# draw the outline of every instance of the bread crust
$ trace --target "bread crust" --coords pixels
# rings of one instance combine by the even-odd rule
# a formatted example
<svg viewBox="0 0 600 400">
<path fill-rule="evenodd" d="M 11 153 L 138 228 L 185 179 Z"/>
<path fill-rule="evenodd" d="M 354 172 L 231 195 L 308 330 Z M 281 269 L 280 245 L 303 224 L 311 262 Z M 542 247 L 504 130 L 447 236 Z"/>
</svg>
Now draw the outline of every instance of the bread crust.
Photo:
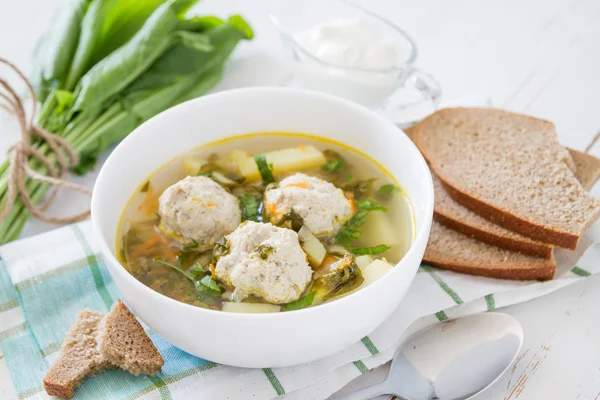
<svg viewBox="0 0 600 400">
<path fill-rule="evenodd" d="M 434 216 L 435 220 L 447 227 L 452 229 L 460 233 L 488 244 L 509 250 L 519 252 L 530 255 L 546 258 L 550 258 L 552 255 L 553 247 L 545 243 L 533 241 L 524 241 L 499 235 L 495 233 L 487 231 L 476 226 L 460 220 L 452 218 L 452 216 L 434 210 Z"/>
<path fill-rule="evenodd" d="M 577 235 L 548 228 L 534 224 L 513 214 L 509 211 L 494 207 L 467 194 L 460 191 L 451 185 L 438 175 L 444 187 L 451 198 L 458 203 L 479 215 L 505 228 L 541 242 L 571 250 L 576 250 L 579 240 L 579 236 Z"/>
<path fill-rule="evenodd" d="M 499 279 L 514 280 L 534 280 L 547 281 L 553 278 L 555 271 L 555 266 L 541 267 L 534 267 L 526 269 L 509 269 L 504 266 L 500 266 L 484 267 L 480 265 L 473 265 L 445 262 L 431 258 L 424 257 L 424 261 L 428 264 L 432 266 L 460 273 Z"/>
</svg>

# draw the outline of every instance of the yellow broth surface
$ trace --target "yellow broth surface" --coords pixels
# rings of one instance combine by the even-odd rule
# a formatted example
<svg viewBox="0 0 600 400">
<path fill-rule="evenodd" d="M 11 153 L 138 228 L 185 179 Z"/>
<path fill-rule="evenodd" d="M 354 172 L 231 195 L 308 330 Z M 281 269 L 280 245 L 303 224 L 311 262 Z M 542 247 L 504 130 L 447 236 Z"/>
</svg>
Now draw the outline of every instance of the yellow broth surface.
<svg viewBox="0 0 600 400">
<path fill-rule="evenodd" d="M 323 179 L 342 189 L 357 205 L 360 201 L 369 200 L 383 207 L 388 211 L 370 211 L 359 228 L 361 236 L 343 244 L 355 248 L 371 248 L 385 244 L 390 248 L 383 253 L 371 255 L 373 259 L 382 259 L 394 265 L 401 259 L 411 246 L 414 236 L 414 220 L 409 200 L 397 183 L 382 167 L 357 151 L 347 146 L 305 135 L 269 133 L 243 136 L 194 149 L 176 158 L 149 177 L 132 196 L 122 215 L 117 236 L 117 246 L 120 262 L 134 277 L 152 289 L 173 299 L 197 306 L 219 310 L 234 288 L 217 281 L 217 291 L 212 291 L 198 282 L 206 283 L 213 277 L 215 260 L 212 250 L 201 252 L 182 244 L 175 238 L 168 235 L 160 228 L 159 203 L 158 199 L 165 189 L 191 174 L 188 161 L 192 159 L 203 160 L 204 164 L 199 174 L 207 174 L 209 164 L 230 177 L 239 177 L 240 173 L 236 163 L 229 160 L 233 151 L 244 151 L 251 156 L 276 150 L 312 145 L 326 154 L 329 167 L 321 165 L 308 168 L 300 168 L 275 175 L 275 182 L 279 182 L 287 176 L 300 172 Z M 228 191 L 238 197 L 251 194 L 260 198 L 266 187 L 259 176 L 228 187 Z M 329 251 L 324 263 L 339 260 L 342 247 L 335 236 L 320 240 Z M 357 284 L 336 292 L 329 300 L 339 297 L 357 289 L 362 281 L 362 276 Z M 261 297 L 251 296 L 242 301 L 248 303 L 267 303 Z M 322 267 L 313 267 L 313 280 L 323 273 L 318 269 Z M 259 209 L 259 218 L 263 216 L 264 211 L 262 205 Z M 341 168 L 334 160 L 343 159 Z M 312 283 L 303 294 L 310 293 Z M 380 190 L 382 187 L 395 190 Z M 199 288 L 205 290 L 200 295 Z"/>
</svg>

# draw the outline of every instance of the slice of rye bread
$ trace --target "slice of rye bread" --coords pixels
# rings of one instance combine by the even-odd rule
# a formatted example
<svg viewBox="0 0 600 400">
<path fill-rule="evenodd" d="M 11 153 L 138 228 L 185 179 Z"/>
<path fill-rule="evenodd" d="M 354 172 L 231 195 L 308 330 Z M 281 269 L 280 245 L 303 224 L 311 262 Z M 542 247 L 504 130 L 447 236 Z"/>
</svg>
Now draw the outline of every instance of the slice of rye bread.
<svg viewBox="0 0 600 400">
<path fill-rule="evenodd" d="M 117 300 L 107 315 L 86 309 L 80 312 L 75 322 L 68 332 L 63 342 L 59 358 L 50 368 L 43 380 L 44 388 L 49 395 L 65 398 L 70 398 L 74 395 L 74 391 L 84 378 L 91 376 L 106 369 L 118 367 L 137 375 L 141 372 L 152 374 L 160 370 L 164 361 L 151 341 L 135 318 L 121 301 Z"/>
<path fill-rule="evenodd" d="M 108 361 L 136 375 L 143 373 L 152 375 L 160 371 L 164 364 L 164 360 L 138 321 L 125 305 L 118 299 L 113 305 L 110 311 L 102 321 L 98 336 L 98 347 Z"/>
<path fill-rule="evenodd" d="M 457 231 L 486 243 L 510 250 L 541 257 L 550 257 L 552 253 L 552 246 L 531 239 L 502 227 L 472 212 L 455 201 L 448 195 L 443 186 L 435 174 L 432 174 L 435 188 L 435 203 L 434 216 L 437 221 Z M 577 167 L 575 175 L 585 189 L 589 190 L 600 176 L 600 159 L 574 150 L 568 149 Z"/>
<path fill-rule="evenodd" d="M 483 242 L 506 249 L 536 256 L 549 258 L 552 253 L 552 246 L 531 239 L 511 231 L 489 221 L 472 212 L 453 200 L 446 192 L 443 186 L 435 174 L 432 174 L 435 190 L 435 201 L 434 218 L 442 224 L 468 236 L 475 238 Z M 573 149 L 568 150 L 576 166 L 575 176 L 582 184 L 585 189 L 589 190 L 600 177 L 600 159 Z M 403 130 L 411 138 L 413 127 Z"/>
<path fill-rule="evenodd" d="M 558 143 L 553 125 L 549 122 L 500 110 L 456 108 L 437 111 L 417 125 L 413 131 L 413 139 L 444 185 L 447 192 L 457 202 L 487 219 L 513 231 L 542 242 L 574 250 L 584 229 L 600 215 L 600 202 L 587 193 L 566 164 L 574 164 L 567 151 Z"/>
<path fill-rule="evenodd" d="M 48 371 L 43 380 L 43 384 L 48 395 L 64 398 L 71 398 L 74 394 L 74 390 L 86 376 L 91 376 L 112 366 L 107 359 L 99 352 L 96 340 L 100 322 L 105 314 L 85 309 L 79 313 L 78 317 L 66 335 L 60 350 L 60 356 Z"/>
<path fill-rule="evenodd" d="M 433 221 L 430 237 L 423 260 L 427 264 L 461 273 L 500 279 L 521 280 L 552 280 L 556 267 L 554 258 L 543 258 L 526 255 L 492 246 L 469 237 L 444 226 L 436 221 Z"/>
</svg>

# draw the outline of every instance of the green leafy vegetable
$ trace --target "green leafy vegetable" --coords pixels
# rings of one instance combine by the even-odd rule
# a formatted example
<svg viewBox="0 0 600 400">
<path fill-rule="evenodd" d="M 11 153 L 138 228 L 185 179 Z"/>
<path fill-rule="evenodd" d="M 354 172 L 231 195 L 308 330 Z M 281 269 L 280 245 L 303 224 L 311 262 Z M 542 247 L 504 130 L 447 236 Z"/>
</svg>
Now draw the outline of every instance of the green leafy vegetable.
<svg viewBox="0 0 600 400">
<path fill-rule="evenodd" d="M 43 36 L 34 52 L 33 69 L 31 80 L 39 101 L 44 102 L 53 89 L 64 86 L 64 82 L 69 71 L 73 57 L 77 48 L 80 35 L 80 27 L 87 8 L 92 0 L 72 0 L 64 2 L 49 31 Z"/>
<path fill-rule="evenodd" d="M 194 278 L 197 278 L 205 274 L 205 269 L 202 264 L 199 263 L 195 265 L 189 272 Z"/>
<path fill-rule="evenodd" d="M 366 198 L 371 196 L 373 191 L 373 185 L 377 178 L 368 179 L 364 179 L 360 180 L 350 175 L 346 175 L 343 180 L 337 179 L 334 183 L 340 188 L 345 191 L 352 192 L 357 199 L 361 199 Z"/>
<path fill-rule="evenodd" d="M 165 0 L 92 0 L 85 14 L 81 23 L 79 41 L 66 80 L 65 86 L 67 90 L 73 90 L 79 80 L 91 67 L 128 41 L 138 31 L 153 12 Z"/>
<path fill-rule="evenodd" d="M 327 274 L 314 280 L 311 288 L 316 292 L 316 298 L 321 302 L 330 299 L 338 298 L 353 291 L 359 287 L 364 280 L 360 269 L 354 262 L 344 268 Z"/>
<path fill-rule="evenodd" d="M 184 13 L 199 0 L 70 0 L 55 21 L 48 35 L 44 36 L 37 49 L 32 78 L 39 98 L 43 102 L 36 124 L 68 141 L 80 155 L 80 163 L 72 171 L 81 175 L 93 168 L 99 155 L 151 117 L 177 104 L 204 94 L 216 85 L 222 77 L 225 62 L 240 41 L 253 37 L 252 30 L 242 17 L 235 15 L 226 20 L 210 16 L 186 18 Z M 17 238 L 30 214 L 19 199 L 15 207 L 0 224 L 0 243 L 6 243 Z M 25 186 L 34 204 L 39 203 L 48 190 L 48 185 L 26 177 Z M 0 204 L 7 201 L 9 164 L 7 160 L 0 167 Z M 33 140 L 36 150 L 53 160 L 57 157 L 51 148 L 39 140 Z M 29 167 L 41 174 L 48 174 L 47 167 L 32 159 Z"/>
<path fill-rule="evenodd" d="M 242 214 L 242 221 L 250 220 L 251 221 L 259 222 L 259 213 L 258 213 L 260 201 L 258 196 L 250 194 L 246 194 L 239 197 Z"/>
<path fill-rule="evenodd" d="M 402 190 L 397 185 L 391 184 L 386 184 L 381 186 L 378 190 L 378 194 L 381 196 L 386 196 L 390 195 L 395 192 L 399 192 Z"/>
<path fill-rule="evenodd" d="M 357 207 L 363 210 L 372 211 L 379 211 L 388 212 L 387 208 L 383 206 L 376 203 L 375 201 L 371 200 L 364 200 L 357 203 Z"/>
<path fill-rule="evenodd" d="M 339 153 L 333 150 L 328 149 L 323 151 L 323 153 L 326 159 L 326 163 L 321 167 L 321 169 L 328 172 L 337 173 L 343 169 L 345 165 L 345 161 Z"/>
<path fill-rule="evenodd" d="M 377 255 L 385 252 L 389 250 L 391 247 L 387 245 L 383 244 L 382 245 L 378 245 L 373 247 L 363 248 L 355 248 L 351 249 L 352 253 L 356 255 Z"/>
<path fill-rule="evenodd" d="M 264 260 L 268 259 L 269 255 L 276 251 L 275 250 L 272 246 L 267 244 L 260 245 L 257 251 L 259 254 L 261 259 Z"/>
<path fill-rule="evenodd" d="M 255 160 L 260 174 L 265 185 L 272 183 L 275 181 L 272 171 L 272 164 L 268 164 L 267 162 L 265 153 L 260 153 L 255 156 Z"/>
<path fill-rule="evenodd" d="M 360 210 L 351 218 L 350 218 L 338 232 L 335 238 L 335 241 L 340 244 L 349 245 L 353 239 L 359 239 L 363 233 L 357 229 L 364 224 L 369 211 L 365 210 Z"/>
<path fill-rule="evenodd" d="M 96 64 L 79 80 L 75 89 L 77 100 L 74 106 L 74 110 L 93 110 L 110 98 L 124 89 L 138 77 L 168 49 L 172 47 L 176 40 L 181 40 L 186 45 L 190 45 L 183 39 L 189 35 L 198 35 L 205 47 L 197 47 L 196 50 L 205 51 L 212 50 L 207 36 L 201 34 L 177 30 L 179 18 L 176 11 L 183 1 L 174 0 L 161 5 L 155 11 L 144 23 L 134 36 L 125 44 Z M 151 0 L 141 1 L 135 0 L 126 0 L 138 3 L 159 3 L 163 1 Z M 102 3 L 110 3 L 112 0 L 106 0 Z"/>
<path fill-rule="evenodd" d="M 353 239 L 358 239 L 362 236 L 362 232 L 357 229 L 365 223 L 368 213 L 372 211 L 382 211 L 387 212 L 387 208 L 384 207 L 372 200 L 363 200 L 356 203 L 359 210 L 354 216 L 347 221 L 337 234 L 335 238 L 336 243 L 342 244 L 349 247 Z"/>
<path fill-rule="evenodd" d="M 304 296 L 293 302 L 288 303 L 283 305 L 281 309 L 285 311 L 289 311 L 296 310 L 308 307 L 312 304 L 314 299 L 316 295 L 316 291 L 314 291 Z"/>
<path fill-rule="evenodd" d="M 199 283 L 202 287 L 202 288 L 205 292 L 210 294 L 216 296 L 220 295 L 222 292 L 222 290 L 218 283 L 209 275 L 206 275 L 201 279 Z"/>
<path fill-rule="evenodd" d="M 201 275 L 197 266 L 189 273 L 177 266 L 164 260 L 157 256 L 154 260 L 177 271 L 182 274 L 192 282 L 196 290 L 196 295 L 198 300 L 206 299 L 206 296 L 213 297 L 221 294 L 222 290 L 218 283 L 209 275 L 205 275 L 199 282 L 195 279 Z"/>
<path fill-rule="evenodd" d="M 225 237 L 221 237 L 216 243 L 213 249 L 213 255 L 214 259 L 218 261 L 219 258 L 229 254 L 230 250 L 230 245 Z"/>
<path fill-rule="evenodd" d="M 345 162 L 344 159 L 339 159 L 335 160 L 334 159 L 326 161 L 326 164 L 321 167 L 322 170 L 330 172 L 333 172 L 341 170 L 344 166 Z"/>
<path fill-rule="evenodd" d="M 290 221 L 291 221 L 291 229 L 297 232 L 301 229 L 304 224 L 304 221 L 301 215 L 296 212 L 293 207 L 289 210 L 289 211 L 284 214 L 286 218 Z"/>
</svg>

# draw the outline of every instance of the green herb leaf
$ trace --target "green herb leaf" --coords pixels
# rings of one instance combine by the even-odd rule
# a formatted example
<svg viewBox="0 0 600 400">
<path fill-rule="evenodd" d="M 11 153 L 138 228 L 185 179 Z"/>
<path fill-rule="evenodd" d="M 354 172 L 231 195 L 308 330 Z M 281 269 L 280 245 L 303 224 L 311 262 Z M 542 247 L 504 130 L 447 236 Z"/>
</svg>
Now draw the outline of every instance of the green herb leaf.
<svg viewBox="0 0 600 400">
<path fill-rule="evenodd" d="M 267 244 L 260 245 L 257 251 L 259 254 L 261 259 L 264 260 L 268 259 L 269 255 L 276 251 L 275 250 L 272 246 Z"/>
<path fill-rule="evenodd" d="M 213 279 L 210 275 L 206 275 L 199 281 L 199 285 L 203 287 L 201 288 L 206 292 L 212 295 L 217 296 L 221 294 L 222 293 L 222 289 L 219 285 L 216 280 Z"/>
<path fill-rule="evenodd" d="M 351 249 L 352 253 L 356 255 L 377 255 L 385 252 L 389 250 L 391 247 L 387 245 L 383 244 L 377 246 L 365 248 L 355 248 Z"/>
<path fill-rule="evenodd" d="M 345 245 L 349 245 L 353 239 L 357 239 L 361 237 L 362 233 L 357 228 L 364 224 L 369 211 L 365 210 L 360 210 L 351 218 L 347 221 L 337 234 L 335 239 L 336 243 L 339 243 Z"/>
<path fill-rule="evenodd" d="M 272 171 L 272 164 L 268 164 L 265 153 L 260 153 L 254 157 L 260 174 L 262 178 L 265 185 L 275 182 L 275 180 Z"/>
<path fill-rule="evenodd" d="M 289 210 L 289 211 L 285 213 L 285 217 L 289 220 L 291 221 L 291 229 L 297 232 L 301 229 L 304 224 L 304 221 L 302 216 L 295 211 L 293 207 Z"/>
<path fill-rule="evenodd" d="M 197 278 L 201 276 L 206 272 L 202 264 L 199 263 L 195 265 L 189 272 L 193 277 Z"/>
<path fill-rule="evenodd" d="M 259 206 L 261 198 L 255 195 L 249 194 L 239 196 L 240 203 L 242 214 L 242 221 L 250 220 L 251 221 L 259 222 Z"/>
<path fill-rule="evenodd" d="M 326 161 L 326 164 L 321 167 L 322 170 L 330 172 L 335 172 L 341 170 L 344 166 L 345 162 L 344 159 L 334 159 Z"/>
<path fill-rule="evenodd" d="M 351 218 L 347 221 L 337 234 L 335 238 L 336 243 L 339 243 L 345 246 L 350 246 L 352 240 L 361 238 L 362 232 L 357 229 L 362 225 L 363 225 L 369 212 L 374 211 L 381 211 L 386 212 L 388 211 L 386 207 L 380 205 L 372 200 L 364 200 L 358 202 L 357 205 L 360 210 Z"/>
<path fill-rule="evenodd" d="M 217 262 L 219 258 L 229 254 L 230 250 L 229 245 L 226 238 L 222 237 L 216 242 L 214 247 L 213 250 L 213 257 Z"/>
<path fill-rule="evenodd" d="M 386 184 L 381 186 L 378 190 L 378 194 L 382 196 L 385 196 L 390 195 L 395 192 L 399 192 L 402 190 L 397 185 L 391 184 Z"/>
<path fill-rule="evenodd" d="M 312 289 L 316 291 L 316 298 L 323 301 L 340 297 L 353 291 L 359 287 L 364 280 L 360 269 L 354 262 L 340 270 L 336 270 L 314 280 L 313 283 Z"/>
<path fill-rule="evenodd" d="M 304 296 L 293 302 L 288 303 L 283 305 L 281 310 L 288 311 L 289 311 L 301 309 L 308 307 L 312 304 L 316 295 L 316 291 L 314 291 Z"/>
<path fill-rule="evenodd" d="M 388 212 L 387 208 L 381 205 L 380 205 L 373 200 L 362 200 L 364 201 L 359 201 L 357 204 L 358 208 L 369 211 L 379 211 Z"/>
</svg>

